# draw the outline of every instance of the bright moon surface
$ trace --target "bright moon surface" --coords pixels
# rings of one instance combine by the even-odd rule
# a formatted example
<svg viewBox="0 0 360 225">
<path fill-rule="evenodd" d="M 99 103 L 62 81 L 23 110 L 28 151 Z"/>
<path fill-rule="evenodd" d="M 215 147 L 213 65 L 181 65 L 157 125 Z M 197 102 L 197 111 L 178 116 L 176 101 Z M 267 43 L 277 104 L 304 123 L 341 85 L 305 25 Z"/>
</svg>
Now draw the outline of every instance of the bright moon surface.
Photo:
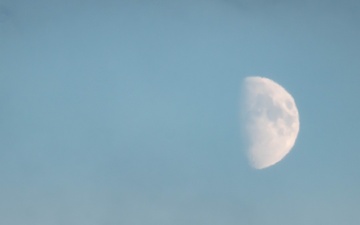
<svg viewBox="0 0 360 225">
<path fill-rule="evenodd" d="M 267 78 L 261 77 L 246 77 L 244 83 L 244 114 L 245 134 L 249 145 L 247 149 L 247 156 L 251 166 L 257 169 L 262 169 L 273 165 L 282 160 L 290 151 L 294 145 L 299 131 L 299 114 L 293 97 L 281 86 L 275 82 Z"/>
</svg>

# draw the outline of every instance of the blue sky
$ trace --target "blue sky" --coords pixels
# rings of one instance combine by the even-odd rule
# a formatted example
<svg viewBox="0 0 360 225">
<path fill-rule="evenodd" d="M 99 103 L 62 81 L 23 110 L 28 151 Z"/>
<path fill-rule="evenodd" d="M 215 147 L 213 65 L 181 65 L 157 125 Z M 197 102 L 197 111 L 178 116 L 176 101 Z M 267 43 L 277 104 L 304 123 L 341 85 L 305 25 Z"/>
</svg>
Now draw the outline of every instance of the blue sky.
<svg viewBox="0 0 360 225">
<path fill-rule="evenodd" d="M 0 5 L 0 180 L 0 223 L 9 225 L 32 224 L 46 225 L 117 224 L 131 225 L 194 224 L 307 225 L 316 224 L 359 225 L 360 191 L 358 128 L 360 69 L 360 29 L 360 4 L 356 1 L 246 1 L 240 0 L 180 1 L 41 1 L 1 0 Z M 266 76 L 284 86 L 294 97 L 300 113 L 300 132 L 294 148 L 284 160 L 266 170 L 253 170 L 248 164 L 244 155 L 244 142 L 240 134 L 239 108 L 240 86 L 243 78 L 252 75 Z"/>
</svg>

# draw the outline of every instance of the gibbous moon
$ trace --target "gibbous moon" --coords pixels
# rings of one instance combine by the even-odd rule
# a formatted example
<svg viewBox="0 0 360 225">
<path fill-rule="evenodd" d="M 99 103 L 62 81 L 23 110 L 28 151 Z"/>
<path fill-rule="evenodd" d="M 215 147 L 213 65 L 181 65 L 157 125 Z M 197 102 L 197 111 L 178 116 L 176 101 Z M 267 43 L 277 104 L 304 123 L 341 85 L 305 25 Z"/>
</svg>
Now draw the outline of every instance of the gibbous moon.
<svg viewBox="0 0 360 225">
<path fill-rule="evenodd" d="M 244 133 L 248 142 L 248 146 L 246 153 L 251 166 L 257 169 L 262 169 L 273 165 L 282 160 L 290 151 L 294 145 L 299 131 L 299 114 L 293 97 L 281 86 L 275 82 L 267 78 L 261 77 L 248 77 L 244 80 L 243 87 L 242 116 L 244 127 Z"/>
</svg>

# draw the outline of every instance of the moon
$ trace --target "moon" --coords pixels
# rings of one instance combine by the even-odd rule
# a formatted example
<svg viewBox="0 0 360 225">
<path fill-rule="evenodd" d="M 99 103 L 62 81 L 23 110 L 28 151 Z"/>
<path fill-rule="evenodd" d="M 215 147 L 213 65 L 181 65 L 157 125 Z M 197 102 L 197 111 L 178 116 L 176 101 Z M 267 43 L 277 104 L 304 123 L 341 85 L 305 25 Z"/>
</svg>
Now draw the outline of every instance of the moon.
<svg viewBox="0 0 360 225">
<path fill-rule="evenodd" d="M 293 97 L 279 84 L 267 78 L 261 77 L 254 76 L 245 78 L 243 85 L 242 102 L 241 106 L 242 122 L 247 143 L 246 155 L 251 166 L 256 169 L 263 169 L 272 166 L 280 161 L 290 152 L 294 145 L 298 135 L 300 126 L 299 117 L 299 113 Z"/>
</svg>

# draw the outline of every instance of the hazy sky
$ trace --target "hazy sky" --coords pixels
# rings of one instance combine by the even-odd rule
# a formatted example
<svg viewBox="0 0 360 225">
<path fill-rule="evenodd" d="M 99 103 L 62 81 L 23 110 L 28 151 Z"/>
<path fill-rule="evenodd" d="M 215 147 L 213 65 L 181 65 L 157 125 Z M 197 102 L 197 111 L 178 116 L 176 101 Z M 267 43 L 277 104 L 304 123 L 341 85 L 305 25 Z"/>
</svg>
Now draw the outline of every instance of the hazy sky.
<svg viewBox="0 0 360 225">
<path fill-rule="evenodd" d="M 204 0 L 167 1 L 61 0 L 0 0 L 0 224 L 13 225 L 35 224 L 44 225 L 277 225 L 360 224 L 360 151 L 359 147 L 360 73 L 360 1 Z M 293 95 L 300 113 L 300 132 L 294 148 L 283 161 L 265 170 L 255 170 L 250 167 L 244 155 L 244 142 L 241 138 L 239 115 L 239 88 L 244 77 L 252 75 L 265 76 L 281 84 Z"/>
</svg>

